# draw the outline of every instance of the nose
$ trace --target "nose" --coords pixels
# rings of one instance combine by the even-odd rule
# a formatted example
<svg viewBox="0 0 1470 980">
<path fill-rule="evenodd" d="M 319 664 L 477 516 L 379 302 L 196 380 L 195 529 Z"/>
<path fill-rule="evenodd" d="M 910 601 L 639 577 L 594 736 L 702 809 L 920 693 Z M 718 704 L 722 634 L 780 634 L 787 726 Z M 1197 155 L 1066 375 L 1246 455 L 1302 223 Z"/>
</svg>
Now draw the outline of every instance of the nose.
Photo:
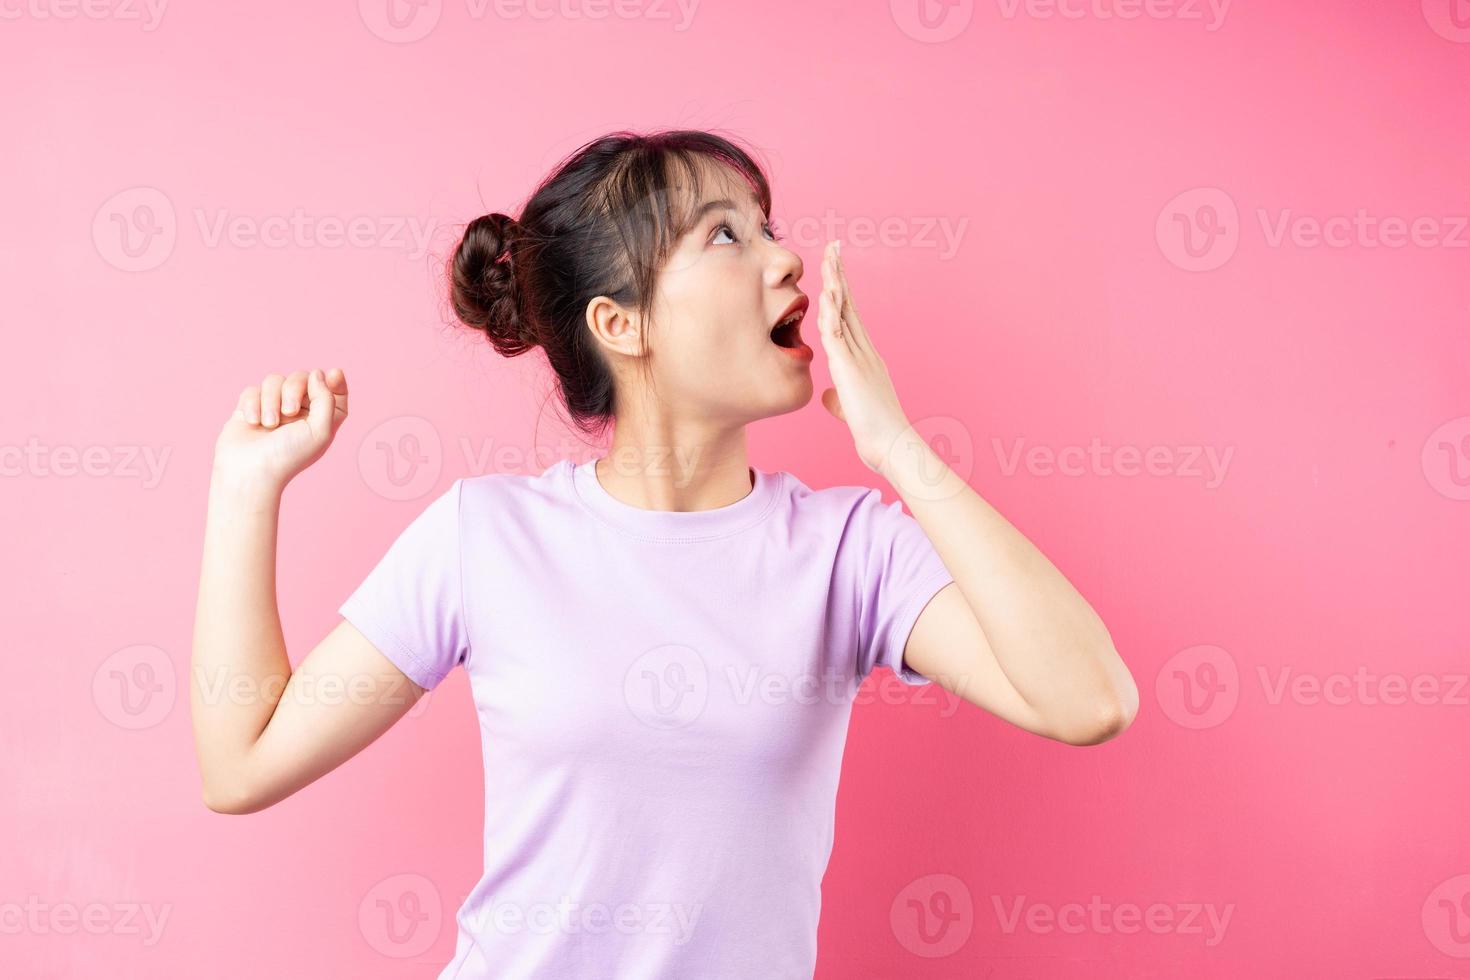
<svg viewBox="0 0 1470 980">
<path fill-rule="evenodd" d="M 793 251 L 778 243 L 771 243 L 772 247 L 766 269 L 766 278 L 768 286 L 775 290 L 784 287 L 796 287 L 803 274 L 804 268 L 801 258 Z"/>
</svg>

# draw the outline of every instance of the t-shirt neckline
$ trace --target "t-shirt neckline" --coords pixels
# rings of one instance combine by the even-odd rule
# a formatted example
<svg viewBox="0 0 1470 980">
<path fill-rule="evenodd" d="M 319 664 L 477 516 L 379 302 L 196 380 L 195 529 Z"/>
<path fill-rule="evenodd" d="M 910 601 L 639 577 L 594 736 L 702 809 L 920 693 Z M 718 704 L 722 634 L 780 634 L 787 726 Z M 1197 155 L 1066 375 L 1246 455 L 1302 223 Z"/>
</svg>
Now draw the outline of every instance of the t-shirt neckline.
<svg viewBox="0 0 1470 980">
<path fill-rule="evenodd" d="M 752 466 L 748 468 L 753 480 L 752 490 L 739 500 L 721 507 L 694 511 L 673 511 L 641 508 L 624 502 L 611 495 L 597 478 L 594 467 L 599 456 L 580 462 L 568 461 L 568 471 L 575 496 L 600 520 L 622 531 L 640 537 L 662 540 L 691 540 L 721 537 L 738 532 L 759 522 L 770 512 L 776 500 L 781 480 L 781 473 L 769 473 Z"/>
</svg>

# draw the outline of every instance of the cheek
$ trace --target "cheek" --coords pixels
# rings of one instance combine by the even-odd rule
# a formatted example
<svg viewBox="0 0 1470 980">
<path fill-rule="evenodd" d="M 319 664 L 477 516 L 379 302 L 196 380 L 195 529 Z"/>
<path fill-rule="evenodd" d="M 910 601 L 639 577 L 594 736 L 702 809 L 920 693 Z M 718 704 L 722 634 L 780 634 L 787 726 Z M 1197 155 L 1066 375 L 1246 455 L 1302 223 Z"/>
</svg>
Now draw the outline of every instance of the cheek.
<svg viewBox="0 0 1470 980">
<path fill-rule="evenodd" d="M 727 402 L 729 392 L 748 389 L 752 378 L 760 373 L 764 352 L 758 342 L 752 339 L 749 327 L 726 320 L 707 321 L 697 324 L 691 323 L 662 347 L 660 384 L 672 391 L 677 390 L 696 400 Z"/>
<path fill-rule="evenodd" d="M 697 365 L 700 374 L 727 372 L 748 359 L 753 348 L 747 330 L 733 322 L 713 320 L 690 332 L 683 354 L 685 363 L 693 367 Z"/>
<path fill-rule="evenodd" d="M 760 293 L 759 279 L 753 287 L 735 269 L 720 267 L 721 256 L 707 256 L 691 267 L 665 279 L 663 295 L 670 313 L 670 328 L 663 332 L 661 348 L 667 355 L 667 369 L 685 373 L 697 383 L 703 383 L 713 375 L 728 375 L 762 354 L 770 339 L 757 328 L 759 314 L 751 312 L 753 302 L 759 309 Z"/>
</svg>

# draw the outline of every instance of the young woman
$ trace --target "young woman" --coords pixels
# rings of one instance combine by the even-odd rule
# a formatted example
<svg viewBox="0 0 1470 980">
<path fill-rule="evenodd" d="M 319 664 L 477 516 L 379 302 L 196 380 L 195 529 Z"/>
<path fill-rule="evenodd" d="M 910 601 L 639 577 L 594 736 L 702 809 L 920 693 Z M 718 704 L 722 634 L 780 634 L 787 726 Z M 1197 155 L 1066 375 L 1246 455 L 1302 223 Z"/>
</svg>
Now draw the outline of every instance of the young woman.
<svg viewBox="0 0 1470 980">
<path fill-rule="evenodd" d="M 542 348 L 572 422 L 591 435 L 614 429 L 607 455 L 526 475 L 499 473 L 460 478 L 424 508 L 340 609 L 343 620 L 292 670 L 278 620 L 273 575 L 277 515 L 284 485 L 323 454 L 348 412 L 348 384 L 340 369 L 272 375 L 243 391 L 216 444 L 194 644 L 193 720 L 206 804 L 218 813 L 254 813 L 301 789 L 372 742 L 455 666 L 466 668 L 480 722 L 485 773 L 485 872 L 458 912 L 457 950 L 440 977 L 795 978 L 813 974 L 821 881 L 831 848 L 836 786 L 852 700 L 861 680 L 880 664 L 911 685 L 934 683 L 1026 730 L 1073 745 L 1096 744 L 1129 726 L 1138 692 L 1098 616 L 1055 567 L 941 460 L 911 426 L 849 289 L 835 242 L 825 250 L 815 323 L 834 383 L 821 402 L 846 428 L 851 450 L 901 498 L 885 506 L 877 489 L 845 486 L 813 490 L 793 474 L 749 465 L 745 425 L 805 407 L 813 395 L 802 260 L 771 233 L 768 179 L 746 150 L 710 132 L 615 133 L 580 148 L 540 185 L 517 220 L 497 212 L 470 222 L 449 267 L 453 310 L 507 357 Z M 249 678 L 260 699 L 205 697 L 219 675 Z M 345 676 L 359 695 L 338 700 L 293 696 Z"/>
</svg>

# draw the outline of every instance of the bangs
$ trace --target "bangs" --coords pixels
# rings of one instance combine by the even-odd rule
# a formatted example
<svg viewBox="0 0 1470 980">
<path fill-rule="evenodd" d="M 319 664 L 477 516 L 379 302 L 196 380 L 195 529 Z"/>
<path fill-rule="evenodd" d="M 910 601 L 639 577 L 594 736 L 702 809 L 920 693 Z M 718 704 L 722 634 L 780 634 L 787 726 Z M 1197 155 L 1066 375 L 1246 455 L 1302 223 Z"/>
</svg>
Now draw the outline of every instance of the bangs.
<svg viewBox="0 0 1470 980">
<path fill-rule="evenodd" d="M 754 161 L 737 148 L 713 142 L 670 141 L 662 145 L 657 140 L 624 154 L 619 166 L 605 184 L 606 194 L 600 206 L 618 229 L 622 262 L 638 296 L 650 297 L 654 280 L 682 239 L 699 225 L 701 205 L 708 199 L 728 198 L 735 201 L 751 197 L 768 220 L 771 207 L 771 192 L 766 176 Z"/>
</svg>

